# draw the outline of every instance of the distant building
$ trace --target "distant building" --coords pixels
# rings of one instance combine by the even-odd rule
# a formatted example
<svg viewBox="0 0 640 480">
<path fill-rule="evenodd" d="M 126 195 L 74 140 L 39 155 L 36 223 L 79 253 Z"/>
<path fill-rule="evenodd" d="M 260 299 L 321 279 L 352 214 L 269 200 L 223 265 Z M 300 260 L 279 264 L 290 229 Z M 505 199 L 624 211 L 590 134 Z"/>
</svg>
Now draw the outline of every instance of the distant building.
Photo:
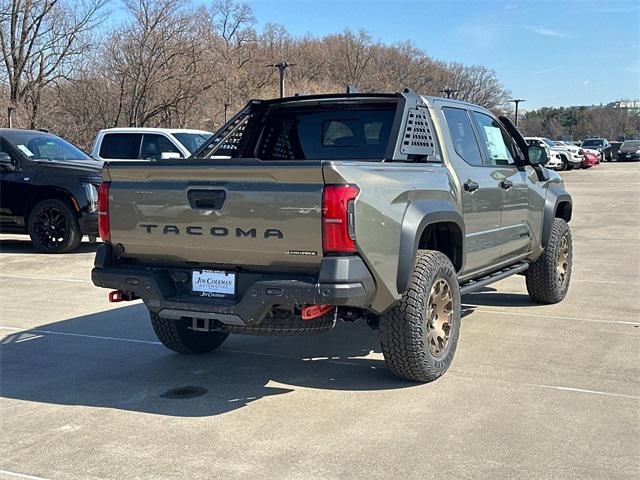
<svg viewBox="0 0 640 480">
<path fill-rule="evenodd" d="M 621 101 L 612 102 L 606 105 L 608 107 L 626 109 L 630 110 L 630 113 L 636 113 L 640 112 L 640 100 L 619 100 Z"/>
</svg>

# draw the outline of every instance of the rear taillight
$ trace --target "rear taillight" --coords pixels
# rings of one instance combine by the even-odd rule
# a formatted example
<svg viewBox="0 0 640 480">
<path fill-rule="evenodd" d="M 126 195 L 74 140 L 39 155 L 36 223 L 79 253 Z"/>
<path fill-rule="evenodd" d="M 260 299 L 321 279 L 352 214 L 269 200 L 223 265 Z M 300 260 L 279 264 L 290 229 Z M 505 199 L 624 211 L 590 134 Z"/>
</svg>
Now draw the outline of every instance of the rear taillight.
<svg viewBox="0 0 640 480">
<path fill-rule="evenodd" d="M 324 187 L 323 196 L 322 218 L 323 226 L 323 249 L 325 253 L 344 252 L 351 252 L 355 251 L 355 224 L 354 201 L 359 192 L 358 187 L 351 185 L 329 185 Z"/>
<path fill-rule="evenodd" d="M 98 225 L 99 235 L 103 241 L 110 241 L 110 232 L 109 209 L 109 194 L 110 182 L 101 182 L 98 193 Z"/>
</svg>

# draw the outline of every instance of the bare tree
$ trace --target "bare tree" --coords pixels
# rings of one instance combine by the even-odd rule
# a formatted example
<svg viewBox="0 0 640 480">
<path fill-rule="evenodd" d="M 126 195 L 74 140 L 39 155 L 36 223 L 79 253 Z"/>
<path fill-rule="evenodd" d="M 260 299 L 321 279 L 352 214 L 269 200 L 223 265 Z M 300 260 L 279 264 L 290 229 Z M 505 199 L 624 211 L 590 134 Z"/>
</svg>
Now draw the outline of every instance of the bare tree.
<svg viewBox="0 0 640 480">
<path fill-rule="evenodd" d="M 33 128 L 37 122 L 38 110 L 43 88 L 61 78 L 68 77 L 74 61 L 87 51 L 89 44 L 84 36 L 102 20 L 100 13 L 107 0 L 88 0 L 71 5 L 61 0 L 1 0 L 0 13 L 0 48 L 9 88 L 9 106 L 8 123 L 12 124 L 12 113 L 28 95 L 32 107 L 30 123 Z"/>
<path fill-rule="evenodd" d="M 0 0 L 0 18 L 4 40 L 3 61 L 13 66 L 9 69 L 0 68 L 0 95 L 23 107 L 18 112 L 21 123 L 45 126 L 87 147 L 98 129 L 117 125 L 189 127 L 213 129 L 251 98 L 272 98 L 278 93 L 278 74 L 265 65 L 281 62 L 294 63 L 295 67 L 287 71 L 287 84 L 292 92 L 312 94 L 344 91 L 346 84 L 354 84 L 362 91 L 398 91 L 406 86 L 424 94 L 435 94 L 446 86 L 460 90 L 459 97 L 494 109 L 507 99 L 507 92 L 490 69 L 436 61 L 410 42 L 387 45 L 374 40 L 367 31 L 348 31 L 323 37 L 294 37 L 281 25 L 269 24 L 259 32 L 255 29 L 255 19 L 249 6 L 230 0 L 216 0 L 205 6 L 196 7 L 182 0 L 124 0 L 126 15 L 123 23 L 99 35 L 95 26 L 105 0 Z M 100 48 L 90 48 L 89 36 Z M 34 39 L 33 29 L 40 29 Z"/>
<path fill-rule="evenodd" d="M 509 92 L 501 84 L 497 78 L 495 72 L 492 70 L 480 65 L 473 65 L 469 66 L 454 62 L 440 62 L 440 75 L 436 82 L 439 90 L 450 88 L 457 90 L 457 94 L 456 98 L 478 104 L 489 109 L 495 109 L 501 106 L 508 100 Z"/>
<path fill-rule="evenodd" d="M 188 101 L 213 85 L 216 81 L 199 75 L 207 47 L 199 37 L 200 32 L 191 12 L 184 10 L 180 0 L 127 0 L 126 5 L 132 17 L 129 23 L 112 34 L 105 52 L 106 73 L 112 71 L 111 83 L 117 87 L 117 107 L 112 125 L 124 123 L 131 126 L 145 126 L 151 121 L 158 125 L 172 123 L 172 116 L 181 116 Z"/>
<path fill-rule="evenodd" d="M 363 81 L 374 54 L 374 44 L 372 39 L 368 32 L 362 30 L 356 33 L 346 29 L 344 32 L 336 35 L 332 35 L 324 38 L 323 43 L 332 54 L 327 56 L 332 81 L 345 85 L 350 84 L 362 87 Z"/>
</svg>

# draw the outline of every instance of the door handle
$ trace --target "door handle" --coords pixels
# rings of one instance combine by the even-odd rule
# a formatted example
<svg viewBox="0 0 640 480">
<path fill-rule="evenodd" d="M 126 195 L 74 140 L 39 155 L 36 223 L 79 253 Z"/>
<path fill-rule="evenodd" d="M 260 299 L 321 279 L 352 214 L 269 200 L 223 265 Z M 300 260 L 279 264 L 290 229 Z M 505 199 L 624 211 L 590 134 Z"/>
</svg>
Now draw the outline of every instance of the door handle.
<svg viewBox="0 0 640 480">
<path fill-rule="evenodd" d="M 471 193 L 479 189 L 479 184 L 469 179 L 463 184 L 464 188 L 464 190 Z"/>
<path fill-rule="evenodd" d="M 217 210 L 221 209 L 226 198 L 226 192 L 223 190 L 188 190 L 187 195 L 190 205 L 194 209 L 212 209 Z"/>
<path fill-rule="evenodd" d="M 507 179 L 500 181 L 500 187 L 506 190 L 510 189 L 513 185 L 513 184 L 514 183 Z"/>
</svg>

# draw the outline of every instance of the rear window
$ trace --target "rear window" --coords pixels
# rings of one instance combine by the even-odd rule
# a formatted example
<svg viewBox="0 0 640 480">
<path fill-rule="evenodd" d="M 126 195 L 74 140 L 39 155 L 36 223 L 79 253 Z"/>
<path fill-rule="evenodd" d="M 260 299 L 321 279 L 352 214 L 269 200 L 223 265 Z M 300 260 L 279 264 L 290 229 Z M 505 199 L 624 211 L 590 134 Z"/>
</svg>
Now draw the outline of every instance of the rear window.
<svg viewBox="0 0 640 480">
<path fill-rule="evenodd" d="M 104 135 L 101 145 L 99 155 L 101 158 L 108 159 L 139 159 L 142 134 L 126 133 L 109 133 Z"/>
<path fill-rule="evenodd" d="M 604 145 L 604 141 L 602 140 L 585 140 L 582 144 L 583 147 L 589 147 L 593 146 L 598 147 Z"/>
<path fill-rule="evenodd" d="M 316 109 L 312 111 L 307 110 L 279 109 L 270 114 L 265 124 L 257 150 L 257 157 L 264 160 L 323 159 L 332 160 L 365 159 L 384 159 L 395 114 L 395 104 L 377 106 L 374 108 L 350 109 Z"/>
</svg>

